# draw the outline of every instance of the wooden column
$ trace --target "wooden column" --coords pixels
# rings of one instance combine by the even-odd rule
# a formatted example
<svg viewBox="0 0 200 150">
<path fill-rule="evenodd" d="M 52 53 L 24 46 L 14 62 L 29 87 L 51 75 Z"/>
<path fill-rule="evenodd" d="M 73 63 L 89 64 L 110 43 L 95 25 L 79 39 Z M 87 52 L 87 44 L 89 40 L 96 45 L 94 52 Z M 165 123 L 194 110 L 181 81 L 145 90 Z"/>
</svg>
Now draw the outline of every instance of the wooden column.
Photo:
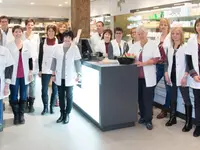
<svg viewBox="0 0 200 150">
<path fill-rule="evenodd" d="M 90 36 L 90 0 L 71 0 L 71 22 L 72 30 L 75 34 L 76 35 L 78 29 L 82 29 L 81 39 L 82 38 L 89 38 Z"/>
</svg>

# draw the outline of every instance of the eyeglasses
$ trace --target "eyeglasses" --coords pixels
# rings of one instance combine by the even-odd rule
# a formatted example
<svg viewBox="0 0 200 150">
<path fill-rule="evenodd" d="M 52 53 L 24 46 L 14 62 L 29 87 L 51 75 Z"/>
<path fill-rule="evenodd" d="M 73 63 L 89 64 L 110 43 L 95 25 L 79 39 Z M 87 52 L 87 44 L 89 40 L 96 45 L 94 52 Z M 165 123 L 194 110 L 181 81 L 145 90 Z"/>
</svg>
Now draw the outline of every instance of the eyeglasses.
<svg viewBox="0 0 200 150">
<path fill-rule="evenodd" d="M 114 34 L 122 34 L 122 32 L 117 32 Z"/>
<path fill-rule="evenodd" d="M 8 23 L 8 21 L 1 21 L 1 23 Z"/>
</svg>

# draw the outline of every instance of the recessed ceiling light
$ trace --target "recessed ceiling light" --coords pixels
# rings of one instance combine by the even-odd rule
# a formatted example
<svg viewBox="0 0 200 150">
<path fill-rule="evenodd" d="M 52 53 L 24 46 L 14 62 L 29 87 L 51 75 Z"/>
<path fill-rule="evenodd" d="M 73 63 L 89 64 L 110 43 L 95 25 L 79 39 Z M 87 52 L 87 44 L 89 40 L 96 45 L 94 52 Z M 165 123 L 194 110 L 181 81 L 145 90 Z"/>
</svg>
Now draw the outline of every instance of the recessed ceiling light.
<svg viewBox="0 0 200 150">
<path fill-rule="evenodd" d="M 66 4 L 68 4 L 67 0 L 65 3 Z"/>
<path fill-rule="evenodd" d="M 33 5 L 36 3 L 32 2 L 29 4 Z"/>
<path fill-rule="evenodd" d="M 62 7 L 62 4 L 57 5 L 60 7 Z"/>
</svg>

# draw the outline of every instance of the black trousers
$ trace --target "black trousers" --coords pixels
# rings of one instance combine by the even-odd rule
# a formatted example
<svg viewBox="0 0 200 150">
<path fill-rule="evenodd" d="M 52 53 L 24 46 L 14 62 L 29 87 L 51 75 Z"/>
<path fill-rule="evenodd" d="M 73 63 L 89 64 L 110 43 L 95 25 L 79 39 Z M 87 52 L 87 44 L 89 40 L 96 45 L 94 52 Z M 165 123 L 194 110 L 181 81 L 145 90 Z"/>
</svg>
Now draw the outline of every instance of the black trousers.
<svg viewBox="0 0 200 150">
<path fill-rule="evenodd" d="M 59 99 L 60 111 L 62 112 L 66 112 L 64 113 L 70 114 L 71 110 L 72 110 L 73 102 L 73 86 L 65 86 L 65 81 L 66 80 L 62 79 L 61 84 L 61 86 L 58 86 L 58 91 Z"/>
<path fill-rule="evenodd" d="M 141 119 L 142 117 L 145 121 L 146 122 L 150 122 L 152 121 L 153 105 L 153 97 L 155 86 L 153 87 L 146 87 L 145 79 L 139 79 L 138 90 L 138 100 L 140 113 Z"/>
<path fill-rule="evenodd" d="M 200 89 L 193 89 L 194 99 L 195 113 L 196 126 L 200 126 Z"/>
<path fill-rule="evenodd" d="M 173 104 L 177 103 L 178 92 L 177 89 L 178 91 L 178 87 L 180 91 L 185 104 L 185 105 L 189 106 L 193 105 L 191 103 L 190 95 L 189 94 L 189 87 L 186 87 L 176 86 L 176 83 L 173 83 L 171 89 L 171 103 Z"/>
</svg>

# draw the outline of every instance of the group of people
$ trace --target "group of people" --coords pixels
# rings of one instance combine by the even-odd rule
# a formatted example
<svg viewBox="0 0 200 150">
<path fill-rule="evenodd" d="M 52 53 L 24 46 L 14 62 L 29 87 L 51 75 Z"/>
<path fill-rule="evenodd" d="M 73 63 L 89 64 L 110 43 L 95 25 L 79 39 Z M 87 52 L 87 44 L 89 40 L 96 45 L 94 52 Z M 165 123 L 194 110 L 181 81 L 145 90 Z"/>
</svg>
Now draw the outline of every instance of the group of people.
<svg viewBox="0 0 200 150">
<path fill-rule="evenodd" d="M 58 123 L 62 122 L 66 125 L 69 121 L 69 115 L 72 109 L 73 93 L 73 85 L 80 79 L 81 65 L 81 56 L 78 48 L 74 41 L 74 35 L 72 31 L 67 30 L 67 27 L 65 23 L 61 23 L 57 26 L 52 24 L 47 26 L 46 33 L 46 37 L 40 39 L 39 35 L 34 33 L 34 28 L 35 22 L 32 18 L 25 21 L 26 31 L 19 25 L 14 26 L 12 29 L 8 27 L 9 19 L 5 16 L 1 16 L 0 21 L 1 25 L 0 36 L 0 74 L 0 105 L 2 108 L 2 100 L 9 95 L 9 100 L 14 116 L 13 124 L 17 125 L 25 123 L 24 113 L 27 112 L 31 113 L 34 112 L 34 102 L 36 95 L 36 78 L 38 74 L 41 77 L 43 110 L 40 114 L 44 115 L 48 113 L 48 108 L 50 107 L 50 113 L 54 113 L 53 107 L 54 107 L 58 96 L 59 98 L 61 114 L 57 121 Z M 50 103 L 49 107 L 49 100 L 48 93 L 49 83 L 52 78 L 52 91 Z M 2 118 L 3 113 L 0 113 Z M 56 33 L 58 28 L 58 34 Z"/>
<path fill-rule="evenodd" d="M 190 99 L 189 88 L 193 89 L 194 98 L 195 122 L 196 127 L 193 133 L 194 138 L 200 136 L 200 60 L 200 19 L 197 19 L 194 28 L 196 35 L 190 38 L 187 43 L 185 42 L 183 30 L 179 24 L 171 28 L 170 23 L 167 19 L 163 18 L 160 21 L 159 28 L 160 34 L 153 40 L 148 39 L 148 30 L 143 26 L 139 26 L 136 28 L 131 29 L 131 35 L 132 39 L 130 41 L 126 42 L 122 40 L 123 32 L 122 28 L 116 27 L 114 31 L 115 40 L 112 40 L 112 31 L 109 29 L 103 30 L 104 23 L 100 22 L 97 22 L 97 31 L 91 38 L 91 44 L 95 53 L 101 53 L 107 58 L 114 59 L 128 52 L 135 55 L 136 59 L 135 63 L 138 68 L 138 99 L 140 119 L 139 120 L 139 124 L 144 124 L 148 130 L 152 130 L 153 126 L 152 122 L 153 116 L 153 111 L 154 91 L 156 86 L 163 77 L 164 77 L 166 93 L 165 103 L 162 110 L 157 116 L 158 120 L 167 117 L 167 113 L 170 112 L 170 117 L 165 126 L 171 126 L 177 123 L 176 116 L 178 89 L 180 90 L 185 106 L 185 111 L 186 121 L 182 131 L 187 132 L 192 129 L 192 113 L 193 107 Z"/>
<path fill-rule="evenodd" d="M 189 132 L 192 128 L 192 105 L 189 93 L 189 88 L 193 88 L 196 126 L 193 136 L 197 137 L 200 136 L 200 44 L 200 19 L 197 19 L 194 28 L 197 34 L 192 37 L 185 44 L 183 30 L 179 25 L 171 28 L 168 19 L 162 18 L 159 25 L 160 35 L 153 40 L 148 39 L 148 31 L 145 27 L 141 26 L 131 29 L 131 35 L 132 39 L 128 42 L 122 40 L 123 34 L 123 29 L 117 26 L 114 30 L 114 35 L 115 39 L 112 40 L 113 34 L 111 29 L 104 29 L 104 25 L 102 21 L 97 22 L 97 32 L 92 34 L 90 41 L 91 47 L 94 53 L 101 53 L 105 58 L 114 59 L 127 53 L 135 54 L 136 58 L 135 64 L 138 66 L 138 96 L 139 112 L 140 116 L 139 123 L 145 125 L 148 130 L 152 130 L 154 90 L 159 81 L 164 77 L 166 92 L 166 97 L 165 104 L 157 117 L 159 119 L 165 118 L 170 111 L 170 117 L 165 126 L 171 126 L 177 123 L 176 117 L 177 97 L 177 89 L 179 89 L 183 98 L 185 105 L 186 123 L 182 130 L 184 132 Z M 13 111 L 14 117 L 13 124 L 25 124 L 24 112 L 34 112 L 35 88 L 36 77 L 38 73 L 41 78 L 43 110 L 41 113 L 43 115 L 48 114 L 49 108 L 52 115 L 54 112 L 53 108 L 56 102 L 57 97 L 59 97 L 60 109 L 60 116 L 57 121 L 57 123 L 63 122 L 65 124 L 69 122 L 69 115 L 71 111 L 73 102 L 73 84 L 78 81 L 81 75 L 81 57 L 79 49 L 74 41 L 74 35 L 72 31 L 67 31 L 66 24 L 61 24 L 58 28 L 59 34 L 57 34 L 57 26 L 48 24 L 45 38 L 40 39 L 38 35 L 33 32 L 35 22 L 31 19 L 25 20 L 26 30 L 25 32 L 21 26 L 15 26 L 11 29 L 8 28 L 8 19 L 5 15 L 0 18 L 1 28 L 0 45 L 0 103 L 5 96 L 9 95 L 9 88 L 10 92 L 9 100 Z M 49 107 L 48 85 L 52 78 L 52 91 Z"/>
</svg>

